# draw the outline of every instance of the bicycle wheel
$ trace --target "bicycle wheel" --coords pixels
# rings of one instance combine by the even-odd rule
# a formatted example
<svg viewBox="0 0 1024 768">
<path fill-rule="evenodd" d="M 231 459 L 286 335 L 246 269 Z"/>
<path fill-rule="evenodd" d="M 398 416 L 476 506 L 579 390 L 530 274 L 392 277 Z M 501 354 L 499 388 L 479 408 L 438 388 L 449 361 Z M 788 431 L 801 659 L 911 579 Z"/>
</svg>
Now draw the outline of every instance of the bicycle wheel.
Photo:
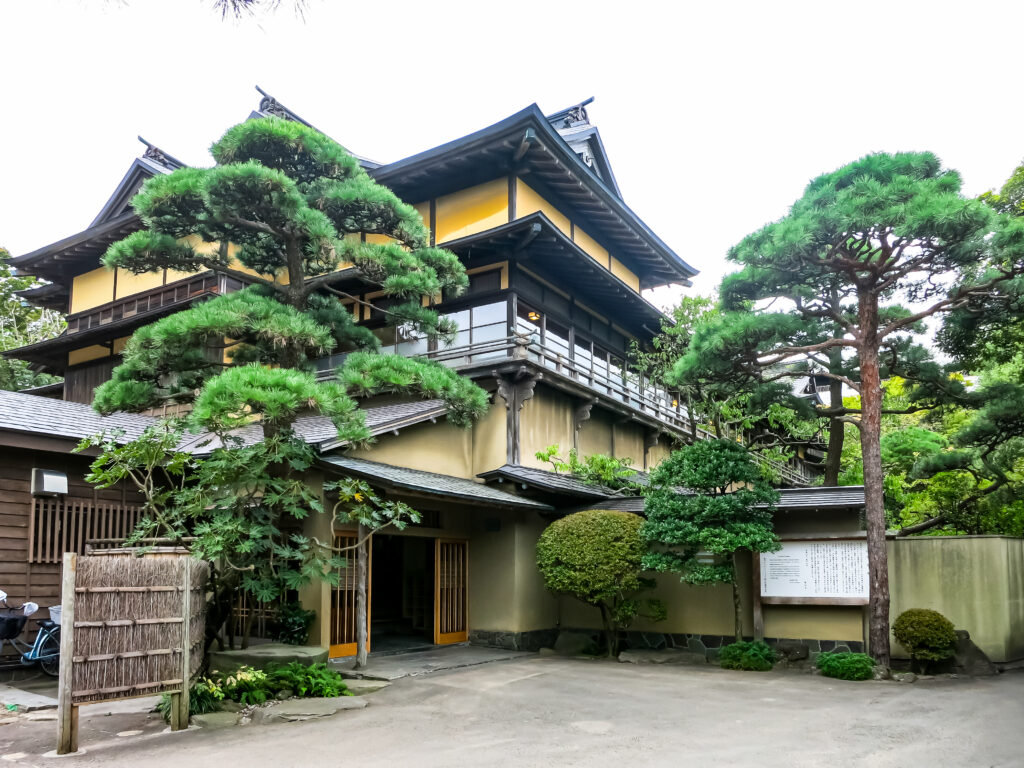
<svg viewBox="0 0 1024 768">
<path fill-rule="evenodd" d="M 60 644 L 59 635 L 55 637 L 53 633 L 47 633 L 45 637 L 40 644 L 39 651 L 39 663 L 42 670 L 45 674 L 55 677 L 59 676 L 60 656 Z"/>
</svg>

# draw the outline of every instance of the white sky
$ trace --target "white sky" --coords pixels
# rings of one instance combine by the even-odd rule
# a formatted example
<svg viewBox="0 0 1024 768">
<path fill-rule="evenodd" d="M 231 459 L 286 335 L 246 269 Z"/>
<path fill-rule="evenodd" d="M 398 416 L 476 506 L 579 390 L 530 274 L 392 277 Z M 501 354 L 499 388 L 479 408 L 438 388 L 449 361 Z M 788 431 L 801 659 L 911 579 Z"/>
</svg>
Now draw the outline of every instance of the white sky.
<svg viewBox="0 0 1024 768">
<path fill-rule="evenodd" d="M 600 129 L 626 202 L 683 258 L 702 271 L 689 293 L 710 293 L 726 270 L 725 251 L 746 234 L 783 215 L 809 179 L 872 151 L 931 150 L 962 173 L 969 195 L 1000 186 L 1024 156 L 1018 51 L 1024 6 L 1017 2 L 632 2 L 365 2 L 309 0 L 304 22 L 287 8 L 240 22 L 222 21 L 208 0 L 4 0 L 0 6 L 0 90 L 4 111 L 0 159 L 0 243 L 19 255 L 81 230 L 91 221 L 142 147 L 134 138 L 139 134 L 189 164 L 209 164 L 208 144 L 258 105 L 258 85 L 353 151 L 379 161 L 393 161 L 477 130 L 536 102 L 548 113 L 596 96 L 588 112 Z"/>
</svg>

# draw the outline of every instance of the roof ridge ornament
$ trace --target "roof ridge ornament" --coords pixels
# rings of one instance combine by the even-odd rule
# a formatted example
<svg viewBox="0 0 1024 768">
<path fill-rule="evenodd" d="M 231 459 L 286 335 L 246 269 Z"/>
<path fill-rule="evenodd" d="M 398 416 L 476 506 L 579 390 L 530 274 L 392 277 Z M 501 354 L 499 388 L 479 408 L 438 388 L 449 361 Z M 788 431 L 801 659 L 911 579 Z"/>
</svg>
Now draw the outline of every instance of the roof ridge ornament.
<svg viewBox="0 0 1024 768">
<path fill-rule="evenodd" d="M 176 167 L 176 163 L 171 160 L 160 148 L 144 139 L 142 136 L 138 136 L 137 139 L 147 147 L 142 156 L 143 158 L 154 161 L 166 167 Z"/>
</svg>

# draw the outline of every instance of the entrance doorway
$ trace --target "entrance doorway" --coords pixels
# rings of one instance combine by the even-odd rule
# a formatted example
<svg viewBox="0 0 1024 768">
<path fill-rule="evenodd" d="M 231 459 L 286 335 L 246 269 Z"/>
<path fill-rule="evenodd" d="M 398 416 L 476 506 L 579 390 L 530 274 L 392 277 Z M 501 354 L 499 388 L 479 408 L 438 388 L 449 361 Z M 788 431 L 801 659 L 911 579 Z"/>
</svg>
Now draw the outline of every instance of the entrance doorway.
<svg viewBox="0 0 1024 768">
<path fill-rule="evenodd" d="M 389 535 L 375 535 L 372 540 L 371 575 L 372 591 L 370 601 L 370 632 L 375 653 L 404 651 L 431 645 L 433 641 L 433 539 L 420 537 Z"/>
<path fill-rule="evenodd" d="M 376 534 L 369 541 L 369 650 L 374 653 L 394 653 L 468 640 L 468 541 L 401 535 Z M 331 633 L 330 657 L 334 658 L 356 655 L 356 556 L 350 552 L 346 567 L 340 572 L 338 586 L 332 588 L 330 629 Z M 335 546 L 340 548 L 355 545 L 355 533 L 342 533 L 335 536 Z"/>
</svg>

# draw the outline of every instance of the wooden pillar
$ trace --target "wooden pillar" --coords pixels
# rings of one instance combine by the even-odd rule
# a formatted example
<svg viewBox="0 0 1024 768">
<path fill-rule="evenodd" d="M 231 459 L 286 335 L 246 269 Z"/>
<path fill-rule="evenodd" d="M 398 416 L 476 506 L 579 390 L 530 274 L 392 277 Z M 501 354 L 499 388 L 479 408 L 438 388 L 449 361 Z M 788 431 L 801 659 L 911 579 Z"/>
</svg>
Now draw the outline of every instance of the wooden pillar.
<svg viewBox="0 0 1024 768">
<path fill-rule="evenodd" d="M 764 640 L 764 626 L 761 594 L 760 553 L 755 551 L 751 553 L 752 571 L 752 597 L 754 640 L 759 641 Z"/>
<path fill-rule="evenodd" d="M 191 575 L 192 562 L 190 556 L 186 555 L 182 557 L 184 562 L 182 604 L 181 661 L 181 670 L 182 688 L 181 693 L 172 695 L 171 710 L 171 731 L 188 729 L 189 721 L 191 665 L 190 661 L 191 649 Z"/>
<path fill-rule="evenodd" d="M 78 707 L 73 702 L 72 698 L 75 607 L 76 594 L 75 589 L 77 561 L 77 553 L 67 552 L 64 556 L 62 578 L 62 605 L 58 695 L 58 716 L 57 755 L 63 755 L 78 751 Z"/>
</svg>

